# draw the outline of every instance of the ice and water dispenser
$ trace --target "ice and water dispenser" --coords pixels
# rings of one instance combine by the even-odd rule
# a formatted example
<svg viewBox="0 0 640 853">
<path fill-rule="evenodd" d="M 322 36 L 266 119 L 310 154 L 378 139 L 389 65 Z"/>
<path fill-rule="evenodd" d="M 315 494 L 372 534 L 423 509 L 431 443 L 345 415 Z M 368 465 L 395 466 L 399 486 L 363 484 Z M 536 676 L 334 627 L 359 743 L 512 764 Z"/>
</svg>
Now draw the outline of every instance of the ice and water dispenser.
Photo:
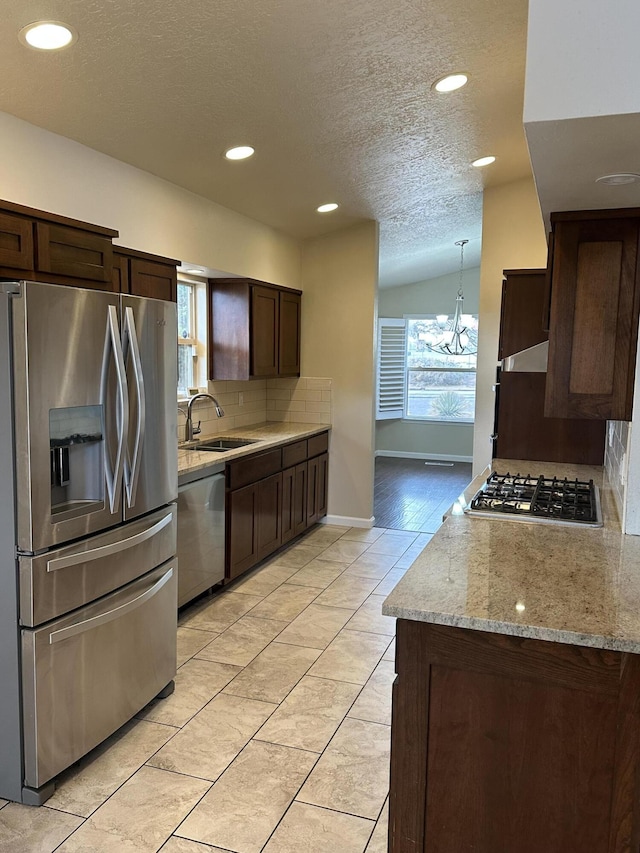
<svg viewBox="0 0 640 853">
<path fill-rule="evenodd" d="M 50 458 L 51 512 L 56 518 L 69 517 L 89 512 L 104 505 L 105 479 L 103 473 L 103 407 L 99 405 L 52 409 L 49 414 Z"/>
</svg>

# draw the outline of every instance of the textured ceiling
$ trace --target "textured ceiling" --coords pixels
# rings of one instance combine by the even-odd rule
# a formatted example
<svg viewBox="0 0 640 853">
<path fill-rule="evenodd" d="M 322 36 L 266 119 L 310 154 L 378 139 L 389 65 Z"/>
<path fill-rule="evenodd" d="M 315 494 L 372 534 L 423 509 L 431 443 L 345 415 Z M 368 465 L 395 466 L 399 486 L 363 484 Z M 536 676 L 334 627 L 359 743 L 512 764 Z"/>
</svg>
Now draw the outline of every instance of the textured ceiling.
<svg viewBox="0 0 640 853">
<path fill-rule="evenodd" d="M 459 257 L 454 241 L 469 237 L 468 264 L 479 262 L 482 186 L 503 183 L 531 174 L 522 125 L 527 0 L 485 0 L 481 3 L 446 0 L 196 0 L 184 3 L 169 0 L 0 0 L 0 110 L 109 154 L 301 239 L 367 219 L 380 221 L 381 285 L 403 284 L 455 270 Z M 50 55 L 27 49 L 18 42 L 17 32 L 23 25 L 37 19 L 61 20 L 74 25 L 80 36 L 74 47 Z M 470 84 L 456 93 L 441 96 L 430 89 L 435 78 L 455 69 L 470 72 Z M 252 144 L 257 152 L 250 161 L 231 163 L 220 155 L 234 144 Z M 470 161 L 488 152 L 497 155 L 497 163 L 483 171 L 470 168 Z M 340 211 L 323 217 L 315 212 L 316 205 L 333 200 L 340 202 Z"/>
</svg>

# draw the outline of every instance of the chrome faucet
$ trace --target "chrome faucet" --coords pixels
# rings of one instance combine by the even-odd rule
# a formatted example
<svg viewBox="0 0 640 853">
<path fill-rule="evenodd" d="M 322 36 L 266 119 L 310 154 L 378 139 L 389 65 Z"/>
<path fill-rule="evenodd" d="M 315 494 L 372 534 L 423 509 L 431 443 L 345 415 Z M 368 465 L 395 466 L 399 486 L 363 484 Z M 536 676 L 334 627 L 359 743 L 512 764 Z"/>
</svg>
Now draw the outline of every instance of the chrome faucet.
<svg viewBox="0 0 640 853">
<path fill-rule="evenodd" d="M 192 407 L 194 402 L 199 399 L 210 399 L 214 404 L 217 417 L 222 417 L 225 413 L 214 396 L 205 392 L 195 394 L 189 398 L 187 405 L 187 412 L 185 428 L 185 441 L 192 441 L 195 435 L 201 434 L 200 420 L 195 428 L 193 425 L 192 414 Z"/>
</svg>

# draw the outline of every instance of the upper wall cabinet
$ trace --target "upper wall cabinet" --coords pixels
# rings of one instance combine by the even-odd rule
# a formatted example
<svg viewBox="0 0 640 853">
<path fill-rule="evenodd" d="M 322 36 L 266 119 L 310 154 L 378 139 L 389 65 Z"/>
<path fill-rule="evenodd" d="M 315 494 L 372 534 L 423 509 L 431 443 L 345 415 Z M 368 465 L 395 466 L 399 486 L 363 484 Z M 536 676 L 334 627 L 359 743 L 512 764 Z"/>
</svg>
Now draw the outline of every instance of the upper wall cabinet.
<svg viewBox="0 0 640 853">
<path fill-rule="evenodd" d="M 544 416 L 566 418 L 575 417 L 631 421 L 640 299 L 640 270 L 639 265 L 640 209 L 571 212 L 552 214 L 553 250 L 550 260 L 550 341 Z"/>
<path fill-rule="evenodd" d="M 119 236 L 117 231 L 3 201 L 0 204 L 0 275 L 4 277 L 17 277 L 63 284 L 75 284 L 79 286 L 111 290 L 113 261 L 112 238 Z"/>
<path fill-rule="evenodd" d="M 154 298 L 170 301 L 177 301 L 177 273 L 176 268 L 181 262 L 177 260 L 158 256 L 122 247 L 114 246 L 113 282 L 115 290 L 137 296 Z"/>
<path fill-rule="evenodd" d="M 300 376 L 300 364 L 301 292 L 278 287 L 253 279 L 210 279 L 209 287 L 209 380 L 240 380 L 286 376 Z"/>
</svg>

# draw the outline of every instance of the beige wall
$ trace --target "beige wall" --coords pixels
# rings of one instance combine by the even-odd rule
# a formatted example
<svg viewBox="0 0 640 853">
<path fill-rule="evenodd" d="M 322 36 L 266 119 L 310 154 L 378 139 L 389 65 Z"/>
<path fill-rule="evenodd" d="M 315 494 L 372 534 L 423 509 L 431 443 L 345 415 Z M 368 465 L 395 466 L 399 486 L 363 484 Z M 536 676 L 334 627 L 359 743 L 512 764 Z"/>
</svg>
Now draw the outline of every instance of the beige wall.
<svg viewBox="0 0 640 853">
<path fill-rule="evenodd" d="M 480 283 L 479 342 L 474 441 L 474 474 L 480 473 L 491 460 L 490 436 L 493 430 L 495 369 L 497 362 L 501 294 L 503 269 L 546 267 L 547 258 L 547 242 L 535 188 L 531 178 L 485 190 L 483 204 L 483 228 Z"/>
<path fill-rule="evenodd" d="M 302 339 L 302 375 L 332 378 L 333 426 L 330 449 L 329 494 L 328 516 L 355 519 L 355 524 L 370 524 L 373 514 L 374 384 L 374 325 L 378 270 L 378 223 L 370 222 L 303 243 L 302 259 L 303 312 Z"/>
<path fill-rule="evenodd" d="M 300 286 L 300 243 L 279 232 L 156 177 L 60 136 L 50 133 L 4 113 L 0 113 L 0 197 L 21 204 L 118 229 L 120 233 L 119 244 L 219 270 L 296 287 Z"/>
<path fill-rule="evenodd" d="M 473 424 L 450 424 L 410 421 L 392 419 L 376 421 L 375 449 L 379 453 L 397 453 L 429 458 L 462 461 L 470 460 L 472 456 L 473 440 Z M 380 289 L 378 296 L 378 317 L 402 317 L 407 314 L 452 313 L 459 284 L 458 272 L 409 285 Z M 473 268 L 463 271 L 464 308 L 467 313 L 477 313 L 479 302 L 480 268 Z"/>
</svg>

